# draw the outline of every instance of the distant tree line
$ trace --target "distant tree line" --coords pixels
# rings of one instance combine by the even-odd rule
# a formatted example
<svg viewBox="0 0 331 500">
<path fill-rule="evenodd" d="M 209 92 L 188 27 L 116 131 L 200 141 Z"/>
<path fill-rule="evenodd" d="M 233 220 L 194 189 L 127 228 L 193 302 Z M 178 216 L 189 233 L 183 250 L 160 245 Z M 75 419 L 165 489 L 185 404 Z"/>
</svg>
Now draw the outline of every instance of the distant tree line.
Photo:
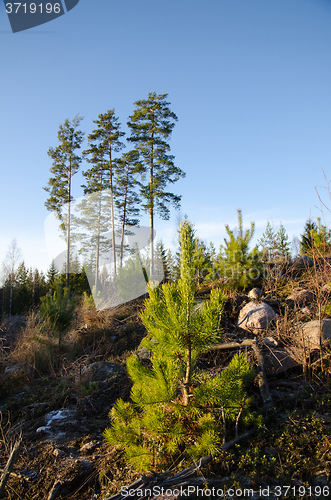
<svg viewBox="0 0 331 500">
<path fill-rule="evenodd" d="M 4 319 L 11 316 L 21 314 L 25 314 L 30 310 L 39 308 L 40 304 L 40 299 L 49 292 L 55 290 L 59 283 L 64 289 L 66 282 L 66 272 L 59 273 L 53 261 L 46 273 L 36 269 L 26 267 L 24 261 L 22 261 L 9 270 L 8 266 L 4 262 L 2 273 L 3 283 L 0 289 L 0 318 Z M 70 288 L 78 295 L 82 295 L 84 292 L 91 293 L 88 280 L 85 271 L 77 262 L 75 272 L 70 274 Z"/>
<path fill-rule="evenodd" d="M 204 283 L 221 279 L 223 283 L 235 288 L 244 289 L 254 285 L 265 263 L 274 264 L 285 262 L 291 257 L 291 252 L 288 235 L 282 223 L 276 231 L 269 220 L 261 238 L 252 250 L 249 246 L 254 234 L 255 226 L 252 222 L 249 229 L 243 230 L 242 212 L 238 209 L 238 226 L 233 229 L 226 225 L 227 237 L 217 253 L 213 243 L 207 244 L 193 233 L 192 238 L 193 243 L 191 276 L 198 287 Z M 0 304 L 1 318 L 28 312 L 32 308 L 40 307 L 40 299 L 50 291 L 54 291 L 59 283 L 64 289 L 66 286 L 67 274 L 64 269 L 60 274 L 53 261 L 46 273 L 25 266 L 24 261 L 19 261 L 20 253 L 15 239 L 9 248 L 2 272 L 3 283 L 0 289 Z M 301 254 L 311 255 L 315 252 L 317 257 L 331 255 L 331 232 L 318 219 L 316 223 L 309 219 L 306 223 L 299 242 Z M 180 277 L 180 249 L 173 251 L 165 248 L 163 243 L 160 239 L 156 245 L 155 252 L 158 257 L 156 264 L 162 266 L 163 282 L 177 282 Z M 141 261 L 136 255 L 127 260 L 119 272 L 119 277 L 127 275 L 128 279 L 117 282 L 123 293 L 123 299 L 128 291 L 124 287 L 129 287 L 131 293 L 139 292 L 133 289 L 139 281 L 137 277 L 148 260 Z M 70 292 L 79 296 L 85 292 L 92 294 L 85 269 L 76 257 L 71 257 Z M 109 279 L 107 274 L 100 273 L 100 281 Z"/>
</svg>

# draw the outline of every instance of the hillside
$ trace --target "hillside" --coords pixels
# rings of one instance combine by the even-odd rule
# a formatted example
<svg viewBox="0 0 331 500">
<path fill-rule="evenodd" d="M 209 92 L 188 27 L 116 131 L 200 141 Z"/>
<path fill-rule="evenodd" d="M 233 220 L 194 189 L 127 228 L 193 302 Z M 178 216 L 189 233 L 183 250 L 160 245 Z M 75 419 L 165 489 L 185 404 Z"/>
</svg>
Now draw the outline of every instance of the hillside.
<svg viewBox="0 0 331 500">
<path fill-rule="evenodd" d="M 105 443 L 102 435 L 109 422 L 108 413 L 118 397 L 129 400 L 131 384 L 125 369 L 126 359 L 134 350 L 148 367 L 149 351 L 138 347 L 146 332 L 139 316 L 144 307 L 145 296 L 107 311 L 86 310 L 84 303 L 76 307 L 74 320 L 59 346 L 48 330 L 40 329 L 40 319 L 36 311 L 27 316 L 13 317 L 2 323 L 1 378 L 1 470 L 5 467 L 12 446 L 22 434 L 21 450 L 11 472 L 2 499 L 104 499 L 116 493 L 139 477 L 132 467 L 125 463 L 121 452 Z M 240 498 L 239 490 L 254 490 L 253 498 L 293 498 L 297 497 L 328 498 L 331 457 L 330 445 L 331 433 L 330 351 L 328 339 L 329 295 L 326 277 L 315 270 L 305 269 L 295 273 L 283 272 L 282 278 L 268 290 L 266 281 L 260 283 L 262 296 L 256 288 L 249 294 L 236 292 L 228 287 L 222 325 L 228 349 L 215 349 L 199 358 L 199 366 L 212 376 L 227 366 L 235 351 L 242 350 L 255 367 L 262 366 L 250 345 L 239 347 L 233 344 L 256 339 L 257 350 L 264 357 L 264 370 L 271 401 L 266 405 L 258 372 L 254 383 L 248 390 L 252 411 L 264 418 L 250 436 L 223 450 L 198 474 L 210 480 L 209 484 L 225 490 L 237 488 L 239 494 L 223 498 Z M 321 349 L 310 340 L 302 343 L 304 325 L 319 319 L 322 308 L 326 335 Z M 240 312 L 250 304 L 254 308 L 245 316 L 254 319 L 253 310 L 268 307 L 278 316 L 260 327 L 241 319 Z M 211 288 L 224 286 L 219 282 L 201 285 L 197 300 L 198 305 L 209 298 Z M 237 430 L 232 426 L 227 429 L 226 442 L 232 441 Z M 288 492 L 275 488 L 285 485 L 292 487 Z M 242 424 L 239 428 L 239 436 L 248 430 Z M 269 488 L 270 495 L 262 495 L 261 488 Z M 185 465 L 176 463 L 177 472 Z"/>
</svg>

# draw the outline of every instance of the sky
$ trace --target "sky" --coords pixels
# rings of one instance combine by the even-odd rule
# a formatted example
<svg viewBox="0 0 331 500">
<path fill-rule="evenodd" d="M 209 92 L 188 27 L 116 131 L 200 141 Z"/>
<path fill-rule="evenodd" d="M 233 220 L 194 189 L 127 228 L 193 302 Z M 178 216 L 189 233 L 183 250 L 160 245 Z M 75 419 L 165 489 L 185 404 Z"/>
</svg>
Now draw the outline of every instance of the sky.
<svg viewBox="0 0 331 500">
<path fill-rule="evenodd" d="M 331 0 L 80 0 L 77 6 L 62 16 L 40 26 L 12 34 L 4 3 L 0 3 L 0 96 L 0 160 L 1 164 L 0 201 L 0 263 L 4 260 L 9 246 L 15 237 L 26 266 L 46 270 L 53 256 L 47 251 L 44 223 L 49 213 L 44 205 L 48 195 L 42 188 L 48 183 L 52 161 L 47 154 L 48 148 L 58 146 L 57 132 L 60 124 L 78 114 L 85 116 L 80 126 L 87 136 L 96 127 L 93 123 L 99 114 L 114 108 L 124 131 L 129 132 L 126 123 L 133 111 L 135 101 L 147 98 L 149 92 L 166 93 L 172 110 L 179 117 L 169 142 L 177 165 L 187 176 L 171 186 L 171 191 L 182 196 L 180 213 L 172 209 L 170 221 L 154 220 L 157 233 L 167 248 L 174 246 L 178 218 L 186 215 L 195 225 L 197 236 L 218 247 L 226 236 L 225 223 L 234 228 L 237 224 L 237 209 L 241 209 L 245 228 L 254 220 L 256 228 L 253 244 L 260 238 L 269 219 L 277 228 L 282 221 L 291 239 L 302 234 L 305 220 L 323 215 L 329 225 L 331 203 L 326 188 L 331 172 Z M 83 177 L 79 172 L 73 179 L 73 194 L 77 198 L 83 195 Z M 326 206 L 321 214 L 318 192 Z M 143 216 L 140 223 L 148 225 L 148 216 Z M 89 167 L 83 162 L 81 171 Z"/>
</svg>

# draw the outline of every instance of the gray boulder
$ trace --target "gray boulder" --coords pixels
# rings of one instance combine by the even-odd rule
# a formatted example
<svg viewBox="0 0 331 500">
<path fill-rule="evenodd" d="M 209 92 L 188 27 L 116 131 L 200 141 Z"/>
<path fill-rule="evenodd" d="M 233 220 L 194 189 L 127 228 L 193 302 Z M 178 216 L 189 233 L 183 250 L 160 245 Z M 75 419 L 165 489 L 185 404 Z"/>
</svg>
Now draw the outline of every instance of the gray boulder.
<svg viewBox="0 0 331 500">
<path fill-rule="evenodd" d="M 270 324 L 277 316 L 273 309 L 267 304 L 263 302 L 260 303 L 250 302 L 240 310 L 237 326 L 245 330 L 251 331 L 255 334 L 263 330 L 267 329 Z"/>
<path fill-rule="evenodd" d="M 139 360 L 141 361 L 146 360 L 150 360 L 151 356 L 151 352 L 147 347 L 143 346 L 138 350 L 136 354 Z"/>
<path fill-rule="evenodd" d="M 124 370 L 122 366 L 114 363 L 103 361 L 105 362 L 95 362 L 83 367 L 80 374 L 80 380 L 84 382 L 97 381 L 103 381 L 114 376 L 114 375 L 124 373 Z"/>
<path fill-rule="evenodd" d="M 314 264 L 312 259 L 306 255 L 301 255 L 303 256 L 297 257 L 295 258 L 290 261 L 290 265 L 291 269 L 295 271 L 299 270 L 303 270 L 313 266 L 313 264 Z"/>
<path fill-rule="evenodd" d="M 271 336 L 264 338 L 261 344 L 266 347 L 269 348 L 274 348 L 279 346 L 279 342 Z"/>
<path fill-rule="evenodd" d="M 283 348 L 279 347 L 270 349 L 264 353 L 264 365 L 265 371 L 267 375 L 278 375 L 287 371 L 294 368 L 298 367 L 300 363 L 300 356 L 301 352 L 295 351 L 290 346 L 286 346 Z"/>
<path fill-rule="evenodd" d="M 321 290 L 320 290 L 323 295 L 328 298 L 331 294 L 331 284 L 329 283 L 324 284 L 321 288 Z"/>
<path fill-rule="evenodd" d="M 331 340 L 331 319 L 326 319 L 321 321 L 321 326 L 319 320 L 315 320 L 305 323 L 302 327 L 299 335 L 298 336 L 298 342 L 305 347 L 309 349 L 320 349 L 320 325 L 321 327 L 321 336 L 322 344 L 326 343 L 329 340 Z"/>
<path fill-rule="evenodd" d="M 288 304 L 295 304 L 299 306 L 303 306 L 310 303 L 314 298 L 314 294 L 311 292 L 307 290 L 299 288 L 295 288 L 290 295 L 286 298 L 285 302 Z"/>
<path fill-rule="evenodd" d="M 259 300 L 261 297 L 262 296 L 262 292 L 260 288 L 256 287 L 255 287 L 248 293 L 248 297 L 254 300 Z"/>
<path fill-rule="evenodd" d="M 7 366 L 2 377 L 2 382 L 10 383 L 26 380 L 28 376 L 31 371 L 31 367 L 26 363 L 18 363 L 16 364 Z"/>
</svg>

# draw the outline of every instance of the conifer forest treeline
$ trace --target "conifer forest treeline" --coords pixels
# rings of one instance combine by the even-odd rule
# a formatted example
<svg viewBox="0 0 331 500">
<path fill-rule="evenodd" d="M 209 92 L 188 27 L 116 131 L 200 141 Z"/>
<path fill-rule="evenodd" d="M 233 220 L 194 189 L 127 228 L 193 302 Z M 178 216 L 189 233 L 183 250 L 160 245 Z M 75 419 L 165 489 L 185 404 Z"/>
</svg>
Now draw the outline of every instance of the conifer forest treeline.
<svg viewBox="0 0 331 500">
<path fill-rule="evenodd" d="M 155 239 L 155 216 L 169 220 L 171 207 L 180 208 L 181 196 L 168 188 L 186 175 L 176 164 L 170 148 L 170 139 L 178 117 L 171 109 L 166 94 L 149 93 L 147 98 L 134 103 L 135 107 L 127 122 L 129 133 L 126 138 L 114 109 L 107 110 L 94 120 L 94 129 L 87 136 L 87 147 L 81 151 L 85 133 L 81 130 L 82 116 L 76 115 L 72 120 L 66 119 L 58 131 L 58 146 L 50 147 L 47 153 L 52 161 L 51 176 L 44 189 L 48 195 L 44 206 L 57 215 L 66 247 L 66 253 L 51 263 L 47 273 L 26 267 L 15 239 L 11 244 L 2 267 L 2 286 L 0 290 L 1 318 L 24 313 L 41 305 L 40 299 L 50 292 L 55 293 L 59 286 L 70 290 L 70 294 L 79 295 L 106 290 L 112 294 L 111 282 L 123 301 L 128 288 L 134 287 L 136 276 L 143 269 L 145 282 L 156 280 L 177 281 L 180 277 L 180 246 L 174 251 L 166 250 L 162 241 Z M 207 281 L 220 280 L 238 289 L 245 289 L 257 282 L 266 264 L 285 261 L 299 254 L 309 254 L 313 248 L 323 248 L 323 254 L 330 254 L 331 232 L 319 219 L 307 221 L 297 245 L 291 248 L 286 230 L 282 224 L 277 229 L 268 221 L 265 231 L 255 247 L 250 248 L 255 229 L 254 221 L 246 231 L 243 227 L 242 211 L 238 209 L 238 223 L 236 228 L 225 227 L 227 236 L 217 252 L 212 242 L 208 245 L 198 237 L 194 238 L 193 267 L 190 272 L 197 286 Z M 84 195 L 76 204 L 72 194 L 73 179 L 84 161 L 86 166 L 82 173 L 84 180 L 82 187 Z M 139 226 L 142 213 L 149 215 L 149 230 L 143 234 L 143 253 L 137 244 L 137 234 L 142 234 Z M 135 292 L 139 295 L 139 286 Z"/>
</svg>

